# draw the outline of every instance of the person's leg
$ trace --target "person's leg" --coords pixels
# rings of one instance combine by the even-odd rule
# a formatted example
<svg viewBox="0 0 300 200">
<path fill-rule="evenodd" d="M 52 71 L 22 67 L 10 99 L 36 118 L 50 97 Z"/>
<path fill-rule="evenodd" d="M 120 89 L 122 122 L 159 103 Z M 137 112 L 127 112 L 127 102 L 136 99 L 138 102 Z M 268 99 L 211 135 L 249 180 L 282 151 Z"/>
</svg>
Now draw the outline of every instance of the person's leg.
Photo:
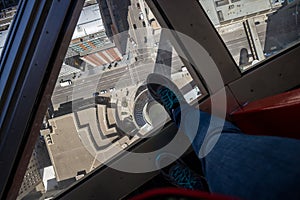
<svg viewBox="0 0 300 200">
<path fill-rule="evenodd" d="M 181 128 L 192 140 L 192 146 L 202 161 L 204 174 L 207 180 L 209 187 L 212 192 L 225 194 L 235 196 L 244 199 L 300 199 L 300 191 L 298 188 L 300 184 L 300 141 L 291 139 L 267 136 L 255 136 L 243 134 L 232 134 L 242 132 L 229 122 L 225 122 L 219 118 L 213 117 L 209 114 L 187 106 L 183 111 L 181 117 Z M 195 125 L 193 120 L 194 116 L 200 114 L 200 119 L 197 134 L 194 133 L 190 127 Z M 210 152 L 205 152 L 206 157 L 200 151 L 201 147 L 205 150 L 207 145 L 209 146 L 214 145 Z M 204 140 L 205 136 L 218 134 L 221 133 L 217 139 L 211 136 L 212 140 Z"/>
<path fill-rule="evenodd" d="M 172 119 L 185 134 L 190 138 L 192 145 L 202 162 L 204 174 L 212 192 L 226 194 L 246 199 L 300 199 L 300 191 L 298 188 L 300 184 L 300 141 L 291 139 L 266 136 L 254 136 L 243 134 L 237 127 L 230 123 L 194 108 L 187 104 L 177 87 L 168 79 L 160 75 L 150 74 L 147 79 L 147 86 L 151 96 L 164 107 Z"/>
</svg>

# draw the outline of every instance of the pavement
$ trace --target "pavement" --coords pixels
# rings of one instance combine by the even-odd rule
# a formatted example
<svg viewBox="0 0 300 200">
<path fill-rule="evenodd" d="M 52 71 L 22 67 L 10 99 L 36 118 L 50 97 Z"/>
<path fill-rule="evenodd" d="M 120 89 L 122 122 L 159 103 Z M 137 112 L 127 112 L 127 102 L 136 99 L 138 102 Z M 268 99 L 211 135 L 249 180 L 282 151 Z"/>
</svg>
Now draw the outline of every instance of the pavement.
<svg viewBox="0 0 300 200">
<path fill-rule="evenodd" d="M 247 38 L 243 25 L 244 24 L 241 21 L 234 23 L 222 28 L 218 29 L 220 35 L 225 44 L 235 61 L 237 65 L 239 65 L 240 53 L 240 52 L 242 48 L 246 48 L 247 49 L 249 54 L 251 54 L 251 53 Z M 256 26 L 256 30 L 258 34 L 259 39 L 262 46 L 262 48 L 264 48 L 266 33 L 267 24 L 264 17 L 259 16 L 254 20 L 260 23 Z"/>
</svg>

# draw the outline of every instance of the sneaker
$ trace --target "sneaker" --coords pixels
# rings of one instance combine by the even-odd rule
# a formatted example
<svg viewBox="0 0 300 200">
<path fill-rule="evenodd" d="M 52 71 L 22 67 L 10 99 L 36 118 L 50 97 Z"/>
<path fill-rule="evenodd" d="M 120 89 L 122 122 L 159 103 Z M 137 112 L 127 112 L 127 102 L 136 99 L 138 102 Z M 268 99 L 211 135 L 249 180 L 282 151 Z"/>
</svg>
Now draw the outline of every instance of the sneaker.
<svg viewBox="0 0 300 200">
<path fill-rule="evenodd" d="M 200 176 L 200 175 L 191 170 L 181 159 L 177 159 L 174 155 L 167 153 L 162 153 L 157 157 L 156 161 L 156 165 L 160 170 L 161 173 L 166 180 L 177 187 L 194 190 L 205 190 L 204 184 L 205 178 Z M 167 167 L 163 167 L 174 161 L 175 160 L 176 161 L 169 166 Z"/>
<path fill-rule="evenodd" d="M 177 108 L 179 108 L 181 104 L 186 104 L 186 102 L 183 96 L 175 84 L 173 83 L 167 78 L 159 74 L 158 74 L 152 73 L 154 74 L 149 74 L 147 78 L 147 87 L 150 94 L 154 99 L 155 100 L 163 106 L 173 121 L 177 121 L 178 123 L 180 120 L 180 114 L 178 117 L 179 119 L 175 119 L 174 112 Z"/>
</svg>

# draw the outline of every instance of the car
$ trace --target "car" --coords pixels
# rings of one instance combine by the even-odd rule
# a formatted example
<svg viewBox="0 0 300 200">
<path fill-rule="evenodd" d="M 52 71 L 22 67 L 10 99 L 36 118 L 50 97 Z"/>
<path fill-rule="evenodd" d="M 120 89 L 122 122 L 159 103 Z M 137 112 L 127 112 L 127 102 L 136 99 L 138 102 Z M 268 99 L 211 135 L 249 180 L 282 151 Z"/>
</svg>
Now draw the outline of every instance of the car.
<svg viewBox="0 0 300 200">
<path fill-rule="evenodd" d="M 137 29 L 137 28 L 136 24 L 133 24 L 133 28 L 136 29 Z"/>
<path fill-rule="evenodd" d="M 144 20 L 144 16 L 142 12 L 140 12 L 139 15 L 139 20 Z"/>
<path fill-rule="evenodd" d="M 144 28 L 145 26 L 146 28 L 146 24 L 145 21 L 142 22 Z"/>
<path fill-rule="evenodd" d="M 102 90 L 101 89 L 100 94 L 106 94 L 107 92 L 107 90 Z"/>
<path fill-rule="evenodd" d="M 99 95 L 99 92 L 94 92 L 93 95 L 95 97 Z"/>
<path fill-rule="evenodd" d="M 67 80 L 65 81 L 62 79 L 61 78 L 60 85 L 61 87 L 65 87 L 71 85 L 72 83 L 72 81 L 71 80 Z"/>
<path fill-rule="evenodd" d="M 111 92 L 115 91 L 116 90 L 115 87 L 112 87 L 108 90 Z"/>
<path fill-rule="evenodd" d="M 138 3 L 136 4 L 138 9 L 140 9 L 140 4 Z"/>
<path fill-rule="evenodd" d="M 129 40 L 134 47 L 137 46 L 137 45 L 133 38 L 129 38 Z"/>
</svg>

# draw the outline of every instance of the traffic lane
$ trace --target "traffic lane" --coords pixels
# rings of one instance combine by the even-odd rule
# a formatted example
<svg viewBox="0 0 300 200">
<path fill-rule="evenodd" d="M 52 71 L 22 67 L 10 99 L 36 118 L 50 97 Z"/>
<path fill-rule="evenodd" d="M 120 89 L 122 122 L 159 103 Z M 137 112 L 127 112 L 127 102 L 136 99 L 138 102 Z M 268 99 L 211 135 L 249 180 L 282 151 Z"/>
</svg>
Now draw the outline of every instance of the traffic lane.
<svg viewBox="0 0 300 200">
<path fill-rule="evenodd" d="M 141 9 L 137 8 L 136 4 L 137 6 L 138 1 L 132 1 L 132 4 L 129 9 L 129 24 L 133 25 L 131 26 L 132 28 L 134 23 L 136 28 L 137 29 L 133 29 L 129 30 L 130 34 L 133 38 L 135 42 L 136 43 L 137 43 L 139 48 L 142 48 L 148 41 L 148 40 L 152 41 L 148 34 L 149 31 L 143 26 L 143 21 L 144 21 L 146 26 L 147 26 L 147 22 L 145 14 L 143 14 L 143 19 L 140 19 L 140 14 L 142 11 Z M 136 53 L 140 54 L 142 53 L 138 52 Z"/>
<path fill-rule="evenodd" d="M 111 73 L 105 73 L 97 75 L 95 75 L 77 80 L 74 84 L 69 87 L 59 87 L 59 89 L 56 89 L 54 95 L 53 93 L 53 97 L 60 95 L 64 93 L 70 93 L 72 92 L 74 87 L 84 89 L 87 87 L 92 87 L 96 83 L 100 82 L 101 83 L 108 81 L 111 82 L 115 82 L 121 77 L 128 75 L 127 71 L 131 70 L 137 73 L 141 72 L 146 71 L 150 73 L 153 71 L 154 66 L 154 62 L 152 62 L 148 61 L 147 63 L 143 64 L 144 63 L 129 65 L 131 66 L 126 66 L 121 70 L 117 72 Z M 172 68 L 176 69 L 177 70 L 181 69 L 182 64 L 183 64 L 178 56 L 172 58 Z"/>
<path fill-rule="evenodd" d="M 74 92 L 73 89 L 77 92 L 81 90 L 95 91 L 95 83 L 96 83 L 101 85 L 105 87 L 98 87 L 100 90 L 105 89 L 109 89 L 109 87 L 115 85 L 115 82 L 119 82 L 121 78 L 126 80 L 126 79 L 130 80 L 130 74 L 128 70 L 131 70 L 135 74 L 134 81 L 144 79 L 139 76 L 140 73 L 146 73 L 148 74 L 153 72 L 154 65 L 154 61 L 149 59 L 147 62 L 138 62 L 133 64 L 128 67 L 123 67 L 123 69 L 116 71 L 107 72 L 102 74 L 94 75 L 88 76 L 90 77 L 83 78 L 79 80 L 72 85 L 68 87 L 62 87 L 64 88 L 58 87 L 61 89 L 55 91 L 52 98 L 55 103 L 59 103 L 60 98 L 64 100 L 67 99 L 58 96 L 70 96 Z M 181 69 L 182 63 L 179 57 L 175 56 L 176 57 L 172 57 L 172 67 L 175 71 L 179 71 Z M 105 83 L 108 82 L 109 84 Z"/>
<path fill-rule="evenodd" d="M 86 77 L 82 76 L 81 78 L 74 81 L 74 84 L 69 87 L 63 87 L 59 86 L 55 88 L 54 93 L 54 97 L 56 93 L 59 93 L 64 92 L 75 85 L 79 87 L 82 85 L 85 85 L 89 83 L 94 82 L 100 79 L 110 79 L 111 77 L 120 76 L 124 74 L 128 70 L 126 65 L 122 67 L 121 68 L 110 71 L 107 71 L 102 73 L 91 75 Z"/>
<path fill-rule="evenodd" d="M 78 85 L 87 83 L 85 82 L 88 81 L 90 82 L 95 80 L 93 79 L 97 79 L 100 76 L 115 76 L 115 75 L 124 73 L 126 70 L 126 66 L 125 66 L 117 69 L 115 69 L 111 71 L 107 71 L 100 73 L 91 75 L 87 75 L 87 77 L 83 77 L 86 75 L 84 73 L 81 77 L 81 78 L 72 81 Z M 56 85 L 59 86 L 54 89 L 54 93 L 57 92 L 65 90 L 65 87 L 61 87 L 60 85 Z M 90 80 L 87 80 L 88 79 Z"/>
<path fill-rule="evenodd" d="M 109 91 L 109 88 L 115 88 L 120 89 L 132 86 L 132 79 L 129 74 L 128 72 L 127 74 L 123 74 L 125 75 L 121 77 L 116 77 L 115 80 L 100 81 L 97 85 L 96 87 L 93 83 L 93 85 L 89 85 L 85 87 L 78 88 L 73 91 L 73 88 L 69 88 L 67 92 L 62 93 L 52 98 L 53 104 L 57 105 L 63 103 L 76 99 L 90 97 L 94 92 L 98 91 L 105 90 Z M 153 68 L 139 68 L 136 70 L 132 70 L 132 71 L 134 75 L 134 83 L 139 83 L 145 81 L 148 75 L 153 72 Z"/>
<path fill-rule="evenodd" d="M 222 38 L 225 43 L 233 40 L 233 39 L 235 40 L 246 37 L 246 34 L 243 26 L 241 25 L 240 27 L 235 29 L 235 31 L 228 32 L 224 33 L 220 33 L 221 38 Z M 262 23 L 258 25 L 257 24 L 256 29 L 258 34 L 265 33 L 266 31 L 267 23 Z"/>
<path fill-rule="evenodd" d="M 61 100 L 65 102 L 66 100 L 66 96 L 70 96 L 74 93 L 82 94 L 83 93 L 85 94 L 96 92 L 98 87 L 98 91 L 106 89 L 106 90 L 110 88 L 115 86 L 116 84 L 122 80 L 129 80 L 126 82 L 131 82 L 131 78 L 130 76 L 129 69 L 133 71 L 137 77 L 134 78 L 137 79 L 141 79 L 140 74 L 148 74 L 150 73 L 154 70 L 148 67 L 144 68 L 145 67 L 138 65 L 140 66 L 131 66 L 133 67 L 126 69 L 127 73 L 120 74 L 117 76 L 111 77 L 109 78 L 93 77 L 96 78 L 95 80 L 83 81 L 79 86 L 75 84 L 71 87 L 67 87 L 62 91 L 57 92 L 56 94 L 52 96 L 52 100 L 54 104 L 64 103 L 59 101 L 61 101 Z M 84 95 L 80 95 L 80 97 L 84 97 Z M 97 84 L 94 83 L 97 81 Z M 86 93 L 86 91 L 90 92 Z"/>
<path fill-rule="evenodd" d="M 139 13 L 140 15 L 141 10 L 136 7 L 136 6 L 131 6 L 131 8 L 129 8 L 129 23 L 131 23 L 133 28 L 133 25 L 134 23 L 137 29 L 131 29 L 131 35 L 132 35 L 136 38 L 134 38 L 137 43 L 141 43 L 144 42 L 144 37 L 147 36 L 147 32 L 145 30 L 143 24 L 143 22 L 144 20 L 146 25 L 146 15 L 142 21 L 139 17 Z M 137 2 L 134 2 L 135 5 L 136 5 Z"/>
<path fill-rule="evenodd" d="M 58 96 L 52 100 L 54 105 L 62 104 L 63 103 L 77 99 L 84 98 L 90 98 L 96 91 L 100 91 L 108 88 L 112 88 L 121 89 L 132 86 L 132 80 L 130 76 L 126 76 L 128 77 L 122 77 L 116 82 L 105 82 L 101 83 L 96 87 L 94 86 L 92 87 L 79 90 L 76 90 L 70 93 L 65 93 L 59 96 Z M 149 75 L 149 71 L 143 71 L 145 72 L 138 72 L 139 82 L 146 80 L 147 76 Z M 135 79 L 136 77 L 135 83 L 138 83 L 138 80 L 136 76 Z M 108 92 L 109 94 L 109 89 Z"/>
<path fill-rule="evenodd" d="M 136 28 L 140 28 L 142 27 L 140 23 L 139 24 L 138 13 L 139 13 L 138 9 L 134 6 L 130 6 L 128 12 L 128 20 L 130 25 L 132 26 L 129 26 L 133 28 L 129 29 L 130 32 L 134 31 L 134 25 Z M 134 35 L 136 40 L 136 36 L 135 33 L 130 34 L 133 35 Z M 137 4 L 135 3 L 134 3 L 135 5 Z"/>
<path fill-rule="evenodd" d="M 145 65 L 147 65 L 151 64 L 153 69 L 154 64 L 153 60 L 151 63 L 151 60 L 147 60 L 146 64 L 142 63 L 135 63 L 131 65 L 122 67 L 122 69 L 112 71 L 90 76 L 85 78 L 77 79 L 79 80 L 74 81 L 74 84 L 69 87 L 61 87 L 59 86 L 55 88 L 53 95 L 54 97 L 63 93 L 70 92 L 72 92 L 73 88 L 73 87 L 80 88 L 86 86 L 90 84 L 94 85 L 96 81 L 97 82 L 102 81 L 100 82 L 107 81 L 113 81 L 113 79 L 111 78 L 120 77 L 124 75 L 129 69 L 134 70 L 139 70 L 137 71 L 144 70 L 139 68 L 145 68 Z M 176 57 L 172 57 L 172 67 L 175 68 L 177 67 L 179 70 L 181 67 L 182 63 L 179 57 L 177 55 Z M 148 70 L 152 67 L 147 66 Z"/>
<path fill-rule="evenodd" d="M 132 6 L 130 10 L 129 8 L 129 11 L 132 17 L 134 23 L 136 23 L 137 27 L 142 27 L 142 24 L 139 22 L 143 21 L 141 19 L 140 21 L 139 14 L 141 11 L 141 9 L 136 7 L 137 3 L 137 1 L 133 1 L 133 2 L 135 6 Z M 144 18 L 145 20 L 145 15 Z"/>
<path fill-rule="evenodd" d="M 238 56 L 239 58 L 240 51 L 242 48 L 246 48 L 247 49 L 249 54 L 251 54 L 250 48 L 249 45 L 247 38 L 238 38 L 240 39 L 233 40 L 229 42 L 225 43 L 226 46 L 233 57 L 236 56 Z M 260 33 L 258 34 L 261 44 L 265 44 L 264 43 L 265 39 L 265 37 L 264 33 Z M 262 45 L 263 48 L 264 45 Z"/>
</svg>

